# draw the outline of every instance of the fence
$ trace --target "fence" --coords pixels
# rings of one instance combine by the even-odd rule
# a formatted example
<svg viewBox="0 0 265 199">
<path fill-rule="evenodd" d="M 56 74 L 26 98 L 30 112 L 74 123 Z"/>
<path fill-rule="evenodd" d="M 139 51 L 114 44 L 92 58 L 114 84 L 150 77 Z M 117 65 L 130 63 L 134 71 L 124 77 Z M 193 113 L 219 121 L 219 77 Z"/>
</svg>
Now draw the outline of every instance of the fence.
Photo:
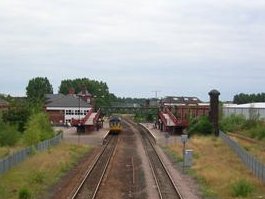
<svg viewBox="0 0 265 199">
<path fill-rule="evenodd" d="M 51 139 L 41 142 L 32 147 L 28 147 L 9 156 L 1 160 L 0 161 L 0 174 L 1 174 L 7 171 L 18 164 L 19 163 L 26 159 L 29 156 L 35 151 L 44 151 L 48 149 L 50 147 L 59 144 L 63 137 L 63 134 L 59 134 Z"/>
<path fill-rule="evenodd" d="M 264 183 L 265 183 L 265 165 L 264 165 L 258 160 L 253 156 L 251 155 L 237 143 L 231 139 L 231 138 L 221 131 L 220 132 L 220 136 L 224 141 L 226 143 L 231 147 L 240 158 L 247 167 L 251 170 L 253 174 L 257 177 Z"/>
</svg>

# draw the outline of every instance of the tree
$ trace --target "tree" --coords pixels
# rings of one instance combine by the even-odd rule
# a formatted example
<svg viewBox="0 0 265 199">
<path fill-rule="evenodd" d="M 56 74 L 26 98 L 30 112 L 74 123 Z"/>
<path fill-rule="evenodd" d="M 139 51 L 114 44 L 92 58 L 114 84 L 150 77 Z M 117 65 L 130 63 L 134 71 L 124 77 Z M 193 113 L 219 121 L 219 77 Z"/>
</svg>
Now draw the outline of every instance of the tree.
<svg viewBox="0 0 265 199">
<path fill-rule="evenodd" d="M 96 100 L 96 105 L 97 107 L 109 105 L 111 101 L 112 101 L 116 98 L 114 94 L 109 93 L 109 89 L 106 83 L 101 81 L 91 80 L 87 78 L 79 78 L 72 80 L 68 79 L 66 80 L 62 80 L 60 85 L 59 88 L 59 93 L 65 94 L 69 94 L 68 93 L 70 89 L 74 89 L 76 95 L 77 94 L 83 90 L 88 90 Z"/>
<path fill-rule="evenodd" d="M 25 98 L 21 98 L 17 99 L 10 96 L 9 95 L 6 99 L 7 102 L 8 100 L 10 107 L 10 108 L 2 113 L 2 118 L 3 122 L 16 127 L 19 132 L 23 132 L 25 129 L 25 125 L 31 113 L 31 109 L 32 107 L 27 101 Z"/>
<path fill-rule="evenodd" d="M 49 122 L 48 118 L 46 114 L 42 112 L 36 114 L 34 114 L 31 116 L 27 124 L 27 127 L 24 136 L 24 140 L 27 145 L 31 145 L 36 144 L 41 141 L 51 138 L 54 136 L 54 132 Z"/>
<path fill-rule="evenodd" d="M 43 103 L 45 99 L 44 100 L 45 94 L 51 94 L 53 93 L 53 89 L 52 86 L 47 78 L 48 77 L 37 77 L 30 80 L 27 87 L 26 88 L 26 93 L 29 100 L 34 103 Z"/>
<path fill-rule="evenodd" d="M 258 102 L 265 102 L 265 93 L 251 94 L 247 94 L 241 93 L 236 95 L 235 94 L 233 101 L 234 103 L 239 104 L 249 103 Z"/>
<path fill-rule="evenodd" d="M 12 146 L 16 144 L 20 137 L 20 133 L 17 130 L 15 126 L 9 126 L 11 125 L 4 123 L 0 118 L 0 146 Z"/>
</svg>

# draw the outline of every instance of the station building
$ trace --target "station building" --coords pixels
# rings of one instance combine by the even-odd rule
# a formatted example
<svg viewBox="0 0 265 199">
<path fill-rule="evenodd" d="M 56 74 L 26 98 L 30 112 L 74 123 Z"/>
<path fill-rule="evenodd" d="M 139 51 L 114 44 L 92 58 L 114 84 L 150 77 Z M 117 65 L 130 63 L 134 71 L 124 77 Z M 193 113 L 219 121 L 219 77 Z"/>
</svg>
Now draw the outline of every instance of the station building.
<svg viewBox="0 0 265 199">
<path fill-rule="evenodd" d="M 73 93 L 69 93 L 68 95 L 58 94 L 48 94 L 44 97 L 46 97 L 45 109 L 48 114 L 50 120 L 53 125 L 65 125 L 70 123 L 72 119 L 74 119 L 78 120 L 82 119 L 86 116 L 88 112 L 92 110 L 91 101 L 91 97 L 92 95 L 86 91 L 83 91 L 77 94 L 77 95 Z"/>
</svg>

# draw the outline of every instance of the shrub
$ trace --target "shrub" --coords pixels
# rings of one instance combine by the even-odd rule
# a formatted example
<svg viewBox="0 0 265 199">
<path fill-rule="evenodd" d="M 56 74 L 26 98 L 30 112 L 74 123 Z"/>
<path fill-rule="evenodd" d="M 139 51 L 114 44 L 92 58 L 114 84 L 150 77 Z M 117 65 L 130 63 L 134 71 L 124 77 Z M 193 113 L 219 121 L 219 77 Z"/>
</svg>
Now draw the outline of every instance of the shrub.
<svg viewBox="0 0 265 199">
<path fill-rule="evenodd" d="M 19 199 L 30 199 L 32 195 L 30 191 L 26 188 L 22 188 L 21 190 L 20 188 L 19 195 Z"/>
<path fill-rule="evenodd" d="M 265 137 L 265 126 L 261 125 L 259 125 L 253 128 L 248 130 L 247 133 L 250 137 L 259 139 L 260 140 L 264 139 Z"/>
<path fill-rule="evenodd" d="M 47 116 L 45 113 L 39 112 L 41 113 L 34 114 L 31 116 L 27 124 L 25 133 L 24 138 L 24 140 L 27 145 L 31 145 L 36 144 L 41 141 L 51 138 L 54 136 L 54 132 L 51 126 Z"/>
<path fill-rule="evenodd" d="M 18 132 L 16 127 L 15 126 L 11 126 L 7 124 L 4 124 L 1 120 L 0 122 L 0 127 L 1 125 L 0 132 L 0 146 L 12 146 L 16 144 L 20 137 L 20 133 Z"/>
<path fill-rule="evenodd" d="M 254 187 L 247 181 L 242 179 L 236 182 L 232 185 L 232 196 L 235 197 L 246 197 L 250 195 L 254 190 Z"/>
<path fill-rule="evenodd" d="M 239 115 L 231 115 L 231 116 L 223 118 L 220 123 L 220 127 L 222 130 L 226 132 L 226 131 L 233 132 L 231 131 L 236 131 L 242 129 L 245 124 L 246 120 L 244 117 L 245 116 Z"/>
<path fill-rule="evenodd" d="M 211 134 L 213 129 L 212 125 L 208 118 L 209 117 L 203 116 L 198 119 L 192 120 L 189 127 L 188 131 L 192 134 L 198 133 L 199 134 L 208 135 L 206 134 Z"/>
</svg>

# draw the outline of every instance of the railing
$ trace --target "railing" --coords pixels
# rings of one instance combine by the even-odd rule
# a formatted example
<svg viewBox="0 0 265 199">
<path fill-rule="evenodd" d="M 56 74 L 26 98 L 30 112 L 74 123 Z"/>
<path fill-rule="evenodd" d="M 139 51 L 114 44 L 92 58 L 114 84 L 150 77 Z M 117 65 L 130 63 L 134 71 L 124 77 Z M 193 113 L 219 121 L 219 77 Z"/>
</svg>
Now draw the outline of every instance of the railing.
<svg viewBox="0 0 265 199">
<path fill-rule="evenodd" d="M 169 107 L 166 107 L 166 112 L 169 116 L 176 126 L 188 127 L 188 121 L 182 118 L 181 119 L 177 119 L 175 115 L 167 108 Z"/>
<path fill-rule="evenodd" d="M 87 114 L 86 113 L 85 117 L 79 120 L 80 119 L 72 119 L 71 124 L 73 126 L 84 125 L 85 121 L 86 122 L 93 112 L 93 111 L 92 107 Z"/>
<path fill-rule="evenodd" d="M 176 125 L 179 123 L 176 117 L 175 118 L 175 114 L 174 116 L 171 111 L 166 107 L 166 112 L 169 116 L 170 118 L 174 123 Z"/>
<path fill-rule="evenodd" d="M 165 125 L 167 125 L 167 121 L 165 117 L 164 116 L 162 110 L 161 112 L 160 110 L 159 115 L 162 121 Z"/>
<path fill-rule="evenodd" d="M 50 147 L 59 144 L 60 142 L 63 138 L 63 134 L 62 133 L 58 135 L 52 138 L 53 139 L 46 140 L 35 145 L 30 147 L 28 147 L 17 152 L 3 159 L 0 159 L 0 174 L 1 174 L 7 171 L 18 164 L 19 163 L 26 159 L 29 156 L 36 150 L 39 151 L 44 151 L 48 149 Z"/>
<path fill-rule="evenodd" d="M 265 165 L 263 164 L 253 156 L 250 154 L 237 143 L 224 133 L 221 131 L 218 132 L 221 134 L 219 134 L 222 139 L 223 139 L 225 143 L 229 145 L 240 158 L 246 166 L 250 169 L 253 174 L 257 177 L 264 183 L 265 183 Z"/>
<path fill-rule="evenodd" d="M 94 119 L 93 120 L 93 124 L 94 124 L 98 121 L 100 114 L 101 110 L 99 109 L 98 108 L 97 114 L 96 114 Z"/>
</svg>

